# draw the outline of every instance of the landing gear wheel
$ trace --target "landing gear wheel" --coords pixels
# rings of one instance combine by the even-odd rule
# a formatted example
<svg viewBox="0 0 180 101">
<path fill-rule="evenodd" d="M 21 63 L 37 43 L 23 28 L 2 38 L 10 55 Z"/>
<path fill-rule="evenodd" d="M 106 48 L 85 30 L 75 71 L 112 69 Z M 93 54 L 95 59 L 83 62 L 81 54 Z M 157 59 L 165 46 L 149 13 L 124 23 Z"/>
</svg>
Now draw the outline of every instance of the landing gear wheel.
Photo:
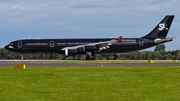
<svg viewBox="0 0 180 101">
<path fill-rule="evenodd" d="M 87 52 L 86 55 L 87 53 L 86 60 L 96 60 L 96 56 L 95 58 L 94 54 L 91 53 L 93 52 Z"/>
<path fill-rule="evenodd" d="M 90 59 L 92 60 L 96 60 L 96 57 L 94 56 Z"/>
<path fill-rule="evenodd" d="M 86 60 L 91 60 L 90 56 L 88 56 L 87 55 Z"/>
</svg>

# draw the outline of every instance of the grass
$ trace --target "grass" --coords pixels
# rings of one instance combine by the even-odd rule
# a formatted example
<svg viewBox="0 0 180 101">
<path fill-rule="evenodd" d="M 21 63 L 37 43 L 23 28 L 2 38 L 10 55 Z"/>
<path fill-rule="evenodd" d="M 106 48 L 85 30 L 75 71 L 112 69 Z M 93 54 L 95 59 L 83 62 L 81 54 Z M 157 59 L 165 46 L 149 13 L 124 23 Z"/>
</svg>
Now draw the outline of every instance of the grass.
<svg viewBox="0 0 180 101">
<path fill-rule="evenodd" d="M 124 67 L 114 68 L 110 67 L 84 68 L 78 67 L 80 68 L 29 68 L 25 70 L 21 70 L 8 68 L 0 68 L 0 99 L 3 101 L 165 101 L 180 101 L 180 67 L 159 67 L 155 68 L 147 67 Z"/>
</svg>

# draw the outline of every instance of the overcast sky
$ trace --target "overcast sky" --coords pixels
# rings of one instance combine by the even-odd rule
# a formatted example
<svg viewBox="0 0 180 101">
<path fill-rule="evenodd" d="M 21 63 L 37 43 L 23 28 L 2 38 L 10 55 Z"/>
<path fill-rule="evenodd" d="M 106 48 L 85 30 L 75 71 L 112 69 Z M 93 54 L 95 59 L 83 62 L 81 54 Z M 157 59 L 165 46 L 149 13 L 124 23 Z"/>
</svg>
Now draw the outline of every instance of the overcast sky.
<svg viewBox="0 0 180 101">
<path fill-rule="evenodd" d="M 167 15 L 175 15 L 174 20 L 168 35 L 169 37 L 174 36 L 178 37 L 174 41 L 166 44 L 166 50 L 173 50 L 180 49 L 179 45 L 180 41 L 180 28 L 178 28 L 180 25 L 180 4 L 179 0 L 0 0 L 0 33 L 1 37 L 0 42 L 0 47 L 3 47 L 10 42 L 16 40 L 20 39 L 35 38 L 96 38 L 96 37 L 100 38 L 117 37 L 121 35 L 124 37 L 139 37 L 143 36 L 148 33 Z"/>
</svg>

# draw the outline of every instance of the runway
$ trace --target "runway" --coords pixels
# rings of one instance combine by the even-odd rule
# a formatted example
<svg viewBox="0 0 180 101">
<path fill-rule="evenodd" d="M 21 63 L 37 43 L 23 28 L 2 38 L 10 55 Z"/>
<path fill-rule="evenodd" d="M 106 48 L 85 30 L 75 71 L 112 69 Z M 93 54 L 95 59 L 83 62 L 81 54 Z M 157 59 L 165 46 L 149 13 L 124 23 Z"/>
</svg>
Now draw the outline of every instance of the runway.
<svg viewBox="0 0 180 101">
<path fill-rule="evenodd" d="M 71 62 L 66 62 L 69 60 L 0 60 L 0 68 L 11 68 L 15 65 L 13 64 L 26 64 L 26 67 L 29 68 L 54 68 L 52 67 L 56 68 L 69 67 L 73 68 L 76 67 L 180 67 L 180 63 L 172 63 L 174 62 L 170 63 L 169 62 L 167 63 L 112 63 L 102 62 L 104 63 L 100 62 L 98 63 L 97 61 L 93 63 L 94 62 L 90 63 L 87 63 L 83 61 L 78 61 L 76 60 L 75 62 L 71 63 L 73 60 L 69 61 Z"/>
</svg>

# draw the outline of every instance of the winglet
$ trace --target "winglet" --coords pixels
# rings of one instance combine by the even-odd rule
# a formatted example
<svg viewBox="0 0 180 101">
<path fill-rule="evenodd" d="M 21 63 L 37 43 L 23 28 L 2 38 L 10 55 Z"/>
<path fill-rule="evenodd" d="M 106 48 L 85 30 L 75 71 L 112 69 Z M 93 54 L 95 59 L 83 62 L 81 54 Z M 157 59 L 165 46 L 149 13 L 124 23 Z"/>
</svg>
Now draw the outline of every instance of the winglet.
<svg viewBox="0 0 180 101">
<path fill-rule="evenodd" d="M 118 41 L 122 40 L 122 36 L 120 36 L 114 40 Z"/>
</svg>

